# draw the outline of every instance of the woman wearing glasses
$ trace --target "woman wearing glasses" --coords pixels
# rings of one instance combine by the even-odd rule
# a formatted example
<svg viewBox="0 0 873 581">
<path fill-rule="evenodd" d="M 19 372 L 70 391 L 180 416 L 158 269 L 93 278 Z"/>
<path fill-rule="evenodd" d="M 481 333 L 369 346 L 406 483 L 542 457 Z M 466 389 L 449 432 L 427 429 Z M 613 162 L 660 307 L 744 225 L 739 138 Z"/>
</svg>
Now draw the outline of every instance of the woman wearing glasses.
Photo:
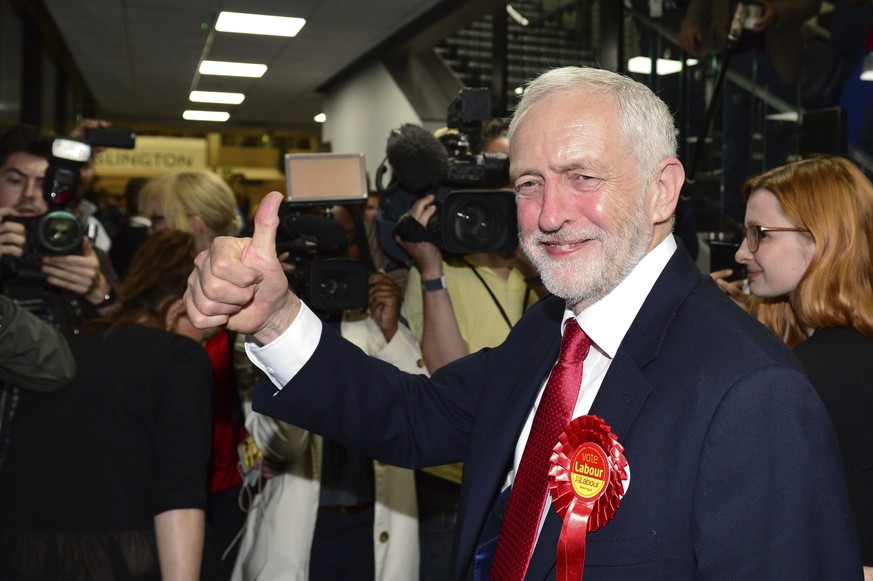
<svg viewBox="0 0 873 581">
<path fill-rule="evenodd" d="M 846 476 L 862 549 L 866 579 L 873 579 L 873 184 L 853 163 L 838 157 L 822 156 L 789 163 L 748 180 L 742 192 L 747 202 L 745 221 L 745 237 L 735 257 L 748 268 L 748 286 L 751 293 L 746 308 L 794 350 L 829 411 L 840 442 Z"/>
</svg>

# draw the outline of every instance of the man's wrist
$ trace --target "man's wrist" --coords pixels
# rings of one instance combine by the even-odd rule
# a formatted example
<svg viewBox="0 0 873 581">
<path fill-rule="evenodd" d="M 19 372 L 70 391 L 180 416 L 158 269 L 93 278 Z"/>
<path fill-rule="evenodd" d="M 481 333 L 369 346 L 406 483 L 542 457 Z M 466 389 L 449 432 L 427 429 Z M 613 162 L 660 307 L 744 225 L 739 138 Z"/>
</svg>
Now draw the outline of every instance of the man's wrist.
<svg viewBox="0 0 873 581">
<path fill-rule="evenodd" d="M 289 328 L 296 318 L 300 310 L 301 302 L 299 298 L 292 295 L 289 290 L 290 299 L 282 306 L 274 311 L 266 321 L 263 327 L 250 335 L 260 346 L 265 346 L 283 334 Z"/>
<path fill-rule="evenodd" d="M 447 288 L 447 284 L 445 275 L 443 274 L 438 277 L 428 279 L 422 278 L 421 283 L 421 287 L 423 291 L 428 292 L 443 290 Z"/>
<path fill-rule="evenodd" d="M 107 285 L 105 289 L 103 290 L 96 288 L 86 295 L 85 298 L 92 306 L 98 309 L 110 306 L 116 303 L 118 299 L 118 297 L 111 285 Z"/>
</svg>

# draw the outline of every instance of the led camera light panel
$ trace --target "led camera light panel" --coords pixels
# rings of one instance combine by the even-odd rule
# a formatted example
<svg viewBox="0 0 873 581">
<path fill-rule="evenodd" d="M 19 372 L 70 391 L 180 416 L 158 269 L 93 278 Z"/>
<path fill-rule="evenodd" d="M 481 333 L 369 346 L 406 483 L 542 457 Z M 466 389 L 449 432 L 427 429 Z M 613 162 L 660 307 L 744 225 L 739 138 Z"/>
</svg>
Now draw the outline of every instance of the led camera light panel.
<svg viewBox="0 0 873 581">
<path fill-rule="evenodd" d="M 312 205 L 316 204 L 362 202 L 366 200 L 368 192 L 364 154 L 341 154 L 326 153 L 322 154 L 285 154 L 286 201 L 292 204 L 301 204 Z"/>
</svg>

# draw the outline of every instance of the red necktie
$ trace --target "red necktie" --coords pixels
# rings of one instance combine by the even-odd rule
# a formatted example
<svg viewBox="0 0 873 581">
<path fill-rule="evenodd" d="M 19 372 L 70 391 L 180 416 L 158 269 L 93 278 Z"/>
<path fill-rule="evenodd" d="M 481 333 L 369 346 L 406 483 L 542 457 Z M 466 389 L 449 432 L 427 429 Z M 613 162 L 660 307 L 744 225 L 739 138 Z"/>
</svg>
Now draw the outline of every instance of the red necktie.
<svg viewBox="0 0 873 581">
<path fill-rule="evenodd" d="M 545 503 L 548 486 L 548 470 L 552 451 L 563 429 L 571 420 L 580 389 L 584 360 L 589 351 L 590 340 L 573 318 L 566 323 L 562 340 L 559 358 L 552 371 L 535 415 L 530 432 L 511 491 L 490 574 L 491 581 L 523 580 L 534 548 L 540 519 Z"/>
</svg>

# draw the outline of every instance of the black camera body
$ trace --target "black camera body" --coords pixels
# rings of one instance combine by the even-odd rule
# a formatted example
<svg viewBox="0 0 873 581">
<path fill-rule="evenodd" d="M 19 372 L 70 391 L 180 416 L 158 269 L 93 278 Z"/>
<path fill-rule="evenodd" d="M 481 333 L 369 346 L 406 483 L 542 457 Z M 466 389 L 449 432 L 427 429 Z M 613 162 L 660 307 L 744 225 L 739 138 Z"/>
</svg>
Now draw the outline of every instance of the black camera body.
<svg viewBox="0 0 873 581">
<path fill-rule="evenodd" d="M 429 241 L 449 254 L 462 255 L 474 252 L 487 252 L 504 253 L 513 251 L 517 245 L 517 215 L 514 193 L 503 190 L 464 190 L 442 187 L 436 192 L 434 204 L 439 208 L 425 228 L 408 214 L 399 219 L 393 231 L 403 240 L 411 242 Z"/>
<path fill-rule="evenodd" d="M 505 153 L 474 153 L 482 139 L 483 124 L 491 118 L 490 93 L 487 89 L 464 88 L 447 107 L 447 127 L 451 130 L 438 139 L 447 154 L 442 180 L 433 187 L 411 190 L 400 184 L 385 189 L 377 217 L 380 245 L 387 256 L 399 262 L 408 262 L 408 257 L 393 238 L 395 234 L 404 240 L 412 242 L 430 241 L 449 254 L 460 255 L 480 252 L 497 253 L 511 253 L 517 246 L 517 215 L 514 192 L 496 189 L 508 185 L 509 159 Z M 435 205 L 439 208 L 426 228 L 409 218 L 407 212 L 410 206 L 426 193 L 435 193 Z M 408 149 L 413 150 L 417 143 L 411 140 Z M 402 159 L 413 159 L 414 155 L 407 155 Z M 407 174 L 395 167 L 395 173 Z M 433 164 L 442 163 L 434 157 Z"/>
<path fill-rule="evenodd" d="M 293 271 L 287 273 L 289 284 L 293 291 L 322 318 L 329 318 L 347 309 L 366 309 L 369 301 L 369 270 L 361 261 L 344 258 L 347 245 L 345 227 L 329 218 L 312 214 L 300 213 L 286 203 L 280 210 L 280 222 L 277 234 L 277 254 L 289 252 L 289 261 L 294 267 Z"/>
</svg>

